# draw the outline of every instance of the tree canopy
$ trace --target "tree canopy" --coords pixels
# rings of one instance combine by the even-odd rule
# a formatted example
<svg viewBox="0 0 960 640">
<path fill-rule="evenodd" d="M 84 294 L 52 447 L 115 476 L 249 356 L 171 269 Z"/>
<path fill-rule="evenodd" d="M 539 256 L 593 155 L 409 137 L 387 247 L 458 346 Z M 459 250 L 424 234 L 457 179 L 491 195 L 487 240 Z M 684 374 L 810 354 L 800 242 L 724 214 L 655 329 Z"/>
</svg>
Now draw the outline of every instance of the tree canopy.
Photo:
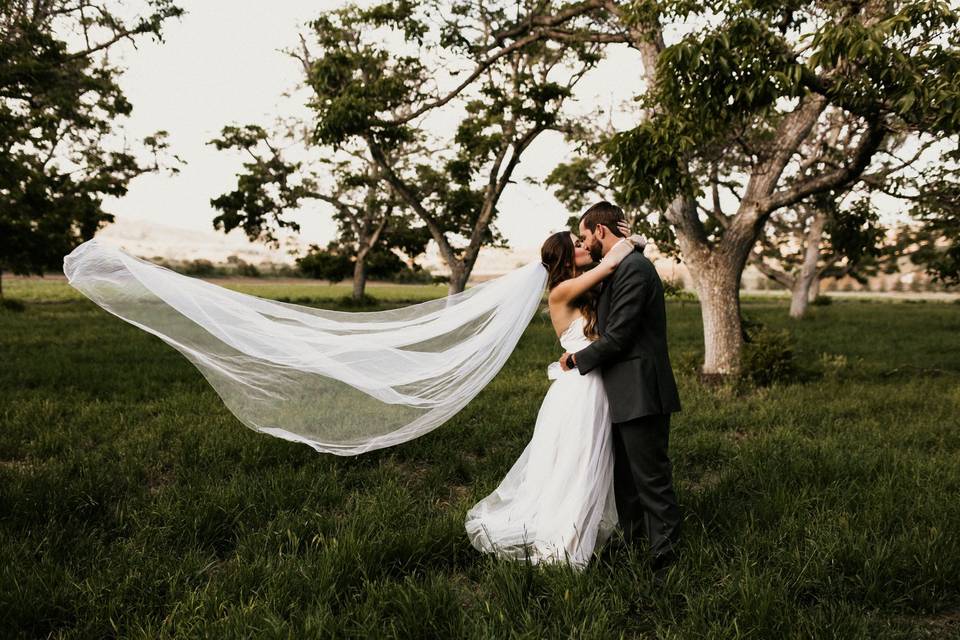
<svg viewBox="0 0 960 640">
<path fill-rule="evenodd" d="M 106 53 L 120 43 L 146 37 L 161 38 L 163 23 L 184 13 L 169 0 L 153 0 L 144 14 L 122 19 L 114 3 L 53 1 L 40 4 L 2 0 L 0 4 L 0 272 L 38 273 L 61 266 L 63 256 L 114 218 L 102 207 L 105 196 L 124 196 L 131 178 L 160 168 L 158 154 L 168 149 L 163 130 L 144 139 L 139 150 L 116 140 L 122 118 L 133 110 L 118 83 L 121 70 L 111 64 Z"/>
</svg>

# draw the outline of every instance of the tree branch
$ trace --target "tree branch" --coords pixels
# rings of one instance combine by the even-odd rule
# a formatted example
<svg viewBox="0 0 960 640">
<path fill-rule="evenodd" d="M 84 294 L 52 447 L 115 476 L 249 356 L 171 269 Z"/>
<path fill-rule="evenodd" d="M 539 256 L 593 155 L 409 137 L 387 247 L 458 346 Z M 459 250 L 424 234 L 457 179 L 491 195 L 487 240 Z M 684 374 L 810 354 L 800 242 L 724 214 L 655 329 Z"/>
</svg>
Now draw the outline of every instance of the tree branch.
<svg viewBox="0 0 960 640">
<path fill-rule="evenodd" d="M 878 122 L 871 122 L 862 136 L 847 166 L 797 183 L 791 187 L 775 193 L 764 200 L 762 206 L 768 212 L 794 204 L 812 195 L 837 188 L 857 180 L 882 142 L 887 132 L 887 128 Z"/>
<path fill-rule="evenodd" d="M 790 289 L 794 287 L 794 279 L 785 272 L 775 268 L 764 261 L 761 255 L 755 252 L 751 252 L 750 257 L 750 262 L 764 275 L 769 278 Z"/>
<path fill-rule="evenodd" d="M 371 136 L 364 136 L 371 153 L 371 157 L 382 170 L 387 181 L 395 191 L 425 223 L 433 239 L 437 242 L 440 252 L 451 269 L 460 264 L 453 248 L 445 236 L 442 229 L 436 220 L 426 209 L 410 188 L 395 171 L 387 159 L 383 151 Z"/>
<path fill-rule="evenodd" d="M 793 111 L 784 117 L 772 138 L 777 141 L 776 151 L 751 174 L 745 191 L 744 201 L 757 202 L 772 193 L 790 159 L 797 151 L 804 140 L 809 134 L 827 104 L 827 99 L 808 92 Z M 760 216 L 769 212 L 761 209 L 755 213 Z"/>
</svg>

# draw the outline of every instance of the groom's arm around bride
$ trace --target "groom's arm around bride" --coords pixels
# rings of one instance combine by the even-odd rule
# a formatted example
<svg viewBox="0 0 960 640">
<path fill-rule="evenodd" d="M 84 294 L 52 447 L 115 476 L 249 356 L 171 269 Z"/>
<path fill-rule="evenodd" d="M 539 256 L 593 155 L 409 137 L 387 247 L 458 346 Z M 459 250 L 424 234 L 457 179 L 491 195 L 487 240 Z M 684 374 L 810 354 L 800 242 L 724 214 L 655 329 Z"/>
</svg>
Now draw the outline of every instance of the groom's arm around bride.
<svg viewBox="0 0 960 640">
<path fill-rule="evenodd" d="M 598 326 L 600 338 L 574 355 L 575 365 L 582 375 L 600 367 L 606 384 L 614 423 L 645 415 L 673 413 L 680 410 L 680 402 L 666 344 L 666 314 L 662 283 L 652 263 L 638 250 L 622 261 L 602 292 L 598 304 Z"/>
</svg>

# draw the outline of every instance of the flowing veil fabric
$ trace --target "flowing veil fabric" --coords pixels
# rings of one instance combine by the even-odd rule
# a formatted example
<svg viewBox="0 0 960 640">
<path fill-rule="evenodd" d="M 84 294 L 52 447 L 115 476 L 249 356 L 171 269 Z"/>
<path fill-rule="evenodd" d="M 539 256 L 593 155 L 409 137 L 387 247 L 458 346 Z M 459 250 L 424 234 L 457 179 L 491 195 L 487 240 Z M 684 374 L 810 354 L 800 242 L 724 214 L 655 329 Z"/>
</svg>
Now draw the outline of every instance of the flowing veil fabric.
<svg viewBox="0 0 960 640">
<path fill-rule="evenodd" d="M 537 261 L 459 294 L 398 309 L 375 312 L 336 312 L 257 298 L 185 276 L 91 240 L 80 245 L 64 259 L 64 271 L 70 284 L 109 312 L 159 337 L 182 353 L 201 371 L 232 413 L 248 427 L 281 438 L 306 443 L 318 451 L 342 455 L 354 455 L 408 441 L 440 426 L 474 398 L 503 366 L 540 303 L 546 280 L 546 269 Z"/>
</svg>

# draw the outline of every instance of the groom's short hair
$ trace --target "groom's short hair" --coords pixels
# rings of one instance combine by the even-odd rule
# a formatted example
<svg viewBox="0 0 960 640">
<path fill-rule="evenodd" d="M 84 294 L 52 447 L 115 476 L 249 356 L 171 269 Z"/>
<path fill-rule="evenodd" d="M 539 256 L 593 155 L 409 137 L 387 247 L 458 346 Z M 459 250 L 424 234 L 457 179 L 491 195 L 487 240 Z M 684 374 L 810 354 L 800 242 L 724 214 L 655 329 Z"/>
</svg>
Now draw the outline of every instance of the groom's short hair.
<svg viewBox="0 0 960 640">
<path fill-rule="evenodd" d="M 621 208 L 607 201 L 602 201 L 593 205 L 582 214 L 580 221 L 584 226 L 592 232 L 596 230 L 596 226 L 601 224 L 611 231 L 615 236 L 622 237 L 621 233 L 617 227 L 617 223 L 626 219 L 624 214 Z"/>
</svg>

